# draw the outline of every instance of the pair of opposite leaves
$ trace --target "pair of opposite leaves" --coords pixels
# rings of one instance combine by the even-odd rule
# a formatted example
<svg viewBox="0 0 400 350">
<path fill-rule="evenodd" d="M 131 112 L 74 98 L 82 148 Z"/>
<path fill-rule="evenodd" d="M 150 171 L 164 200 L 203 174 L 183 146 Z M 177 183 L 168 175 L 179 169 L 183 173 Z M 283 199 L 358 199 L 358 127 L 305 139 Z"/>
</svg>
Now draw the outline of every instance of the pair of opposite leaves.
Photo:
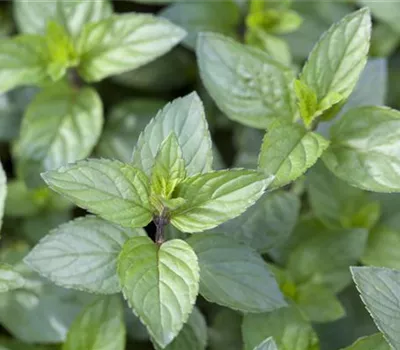
<svg viewBox="0 0 400 350">
<path fill-rule="evenodd" d="M 273 178 L 255 170 L 236 169 L 219 171 L 211 171 L 212 157 L 211 142 L 201 101 L 195 93 L 171 102 L 152 120 L 142 133 L 133 152 L 132 165 L 113 160 L 95 159 L 82 161 L 45 173 L 43 177 L 50 187 L 83 208 L 119 225 L 132 228 L 145 226 L 166 207 L 172 224 L 182 231 L 197 232 L 207 230 L 241 214 L 260 197 Z M 199 291 L 199 264 L 196 247 L 196 240 L 188 242 L 176 239 L 157 246 L 148 237 L 133 237 L 126 241 L 118 258 L 118 277 L 124 294 L 135 311 L 146 325 L 152 337 L 163 348 L 172 341 L 188 318 Z M 40 251 L 35 248 L 26 261 L 35 267 Z M 274 295 L 279 294 L 274 303 L 278 307 L 283 306 L 284 302 L 274 281 Z M 174 289 L 167 283 L 158 283 L 163 279 L 175 281 Z M 257 302 L 258 307 L 266 302 L 271 309 L 272 300 Z M 266 265 L 259 256 L 256 264 Z M 263 267 L 263 273 L 269 275 L 268 270 Z M 216 237 L 209 235 L 210 241 Z"/>
</svg>

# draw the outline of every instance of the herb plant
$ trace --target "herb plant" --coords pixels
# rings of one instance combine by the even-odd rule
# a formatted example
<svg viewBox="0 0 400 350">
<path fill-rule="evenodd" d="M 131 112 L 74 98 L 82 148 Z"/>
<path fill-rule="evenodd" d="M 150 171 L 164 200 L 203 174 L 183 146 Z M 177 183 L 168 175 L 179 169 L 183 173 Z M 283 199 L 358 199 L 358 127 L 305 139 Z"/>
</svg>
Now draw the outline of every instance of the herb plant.
<svg viewBox="0 0 400 350">
<path fill-rule="evenodd" d="M 45 2 L 12 1 L 1 5 L 0 74 L 0 226 L 2 233 L 0 252 L 0 349 L 122 350 L 127 349 L 210 350 L 373 350 L 400 349 L 400 114 L 395 81 L 398 77 L 397 50 L 400 38 L 398 3 L 363 0 L 342 2 L 269 1 L 265 0 L 183 1 L 141 0 L 130 2 L 53 0 Z"/>
</svg>

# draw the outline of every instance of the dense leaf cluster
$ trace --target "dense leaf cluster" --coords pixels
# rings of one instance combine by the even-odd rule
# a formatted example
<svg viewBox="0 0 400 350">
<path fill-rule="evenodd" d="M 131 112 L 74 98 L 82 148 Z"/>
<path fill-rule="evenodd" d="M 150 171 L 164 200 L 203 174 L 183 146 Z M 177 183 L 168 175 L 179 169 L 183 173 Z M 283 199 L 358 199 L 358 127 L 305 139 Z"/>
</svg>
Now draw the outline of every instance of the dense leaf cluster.
<svg viewBox="0 0 400 350">
<path fill-rule="evenodd" d="M 400 349 L 400 114 L 396 86 L 388 88 L 388 69 L 392 80 L 399 78 L 396 56 L 400 35 L 398 3 L 364 0 L 343 2 L 246 0 L 194 1 L 141 0 L 130 2 L 53 0 L 44 2 L 13 1 L 0 7 L 0 157 L 0 227 L 3 235 L 0 250 L 0 322 L 4 331 L 0 339 L 0 349 L 121 350 L 127 349 L 210 350 L 377 350 Z"/>
</svg>

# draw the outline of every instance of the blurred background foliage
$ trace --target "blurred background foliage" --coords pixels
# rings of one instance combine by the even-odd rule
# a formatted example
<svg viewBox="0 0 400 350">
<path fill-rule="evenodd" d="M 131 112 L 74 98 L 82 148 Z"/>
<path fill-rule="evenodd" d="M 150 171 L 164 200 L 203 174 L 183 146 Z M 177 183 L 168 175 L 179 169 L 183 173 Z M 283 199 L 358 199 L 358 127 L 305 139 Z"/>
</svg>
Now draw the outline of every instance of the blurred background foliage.
<svg viewBox="0 0 400 350">
<path fill-rule="evenodd" d="M 400 2 L 300 0 L 260 1 L 232 0 L 112 1 L 115 12 L 144 12 L 166 17 L 187 30 L 189 34 L 182 43 L 167 54 L 141 68 L 112 77 L 95 84 L 103 102 L 106 120 L 102 135 L 92 156 L 119 159 L 128 163 L 136 140 L 146 124 L 166 102 L 196 90 L 204 103 L 215 146 L 215 168 L 238 166 L 255 168 L 264 132 L 232 122 L 218 109 L 200 81 L 194 49 L 198 32 L 205 31 L 219 32 L 266 51 L 271 57 L 298 70 L 322 33 L 333 23 L 361 6 L 370 6 L 374 22 L 370 58 L 356 89 L 343 109 L 364 105 L 386 105 L 400 109 Z M 270 230 L 268 240 L 253 241 L 254 246 L 285 268 L 276 273 L 286 294 L 293 295 L 288 276 L 316 271 L 300 271 L 302 258 L 307 268 L 323 269 L 323 260 L 335 261 L 335 255 L 350 244 L 350 252 L 333 268 L 340 282 L 335 284 L 339 298 L 346 312 L 346 316 L 332 322 L 314 322 L 313 326 L 318 335 L 321 350 L 333 350 L 348 346 L 357 338 L 377 331 L 347 274 L 348 265 L 360 261 L 400 269 L 400 195 L 371 195 L 347 185 L 330 175 L 320 163 L 309 174 L 286 189 L 260 200 L 250 219 L 226 223 L 222 231 L 231 231 L 233 227 L 251 237 L 261 230 Z M 1 261 L 15 265 L 28 281 L 24 288 L 0 295 L 1 350 L 58 349 L 71 323 L 83 306 L 93 299 L 92 295 L 58 287 L 28 269 L 20 260 L 38 240 L 59 224 L 83 213 L 46 188 L 29 190 L 19 176 L 13 145 L 19 134 L 20 124 L 27 106 L 37 92 L 38 88 L 24 87 L 0 95 L 0 157 L 8 177 L 8 189 L 0 252 Z M 242 349 L 241 329 L 242 315 L 199 299 L 198 305 L 207 320 L 209 350 Z M 21 1 L 2 1 L 0 5 L 0 36 L 5 37 L 30 30 L 30 26 L 44 26 L 51 2 Z M 128 341 L 127 349 L 153 349 L 145 329 L 126 306 Z M 319 309 L 305 311 L 313 321 L 326 306 L 322 300 Z M 299 336 L 310 331 L 308 322 L 303 327 L 294 321 Z M 271 249 L 269 239 L 280 236 L 279 248 Z M 354 240 L 337 238 L 347 230 L 353 231 Z M 318 131 L 327 135 L 331 123 L 321 123 Z M 319 251 L 313 262 L 307 259 L 307 252 Z M 321 243 L 313 239 L 317 232 L 325 232 Z M 287 315 L 280 320 L 296 320 L 297 315 Z M 307 309 L 299 298 L 295 302 Z M 319 348 L 315 344 L 304 350 Z M 335 235 L 331 245 L 330 234 Z M 173 237 L 177 232 L 168 232 Z M 258 322 L 250 319 L 245 322 Z"/>
</svg>

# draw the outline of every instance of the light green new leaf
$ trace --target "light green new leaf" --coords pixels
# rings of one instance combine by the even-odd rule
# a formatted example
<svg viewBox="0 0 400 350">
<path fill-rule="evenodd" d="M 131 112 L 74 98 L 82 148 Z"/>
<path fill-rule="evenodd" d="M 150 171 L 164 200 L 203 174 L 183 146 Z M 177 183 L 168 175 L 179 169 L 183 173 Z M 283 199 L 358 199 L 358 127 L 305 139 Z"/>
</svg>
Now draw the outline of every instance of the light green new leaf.
<svg viewBox="0 0 400 350">
<path fill-rule="evenodd" d="M 41 84 L 47 80 L 47 67 L 48 55 L 45 39 L 36 35 L 25 35 L 19 36 L 12 39 L 0 39 L 0 93 L 21 86 Z"/>
<path fill-rule="evenodd" d="M 271 185 L 272 188 L 277 188 L 285 185 L 293 181 L 305 173 L 307 169 L 314 165 L 317 160 L 328 147 L 329 141 L 317 134 L 306 130 L 302 125 L 278 121 L 272 124 L 265 135 L 258 160 L 259 168 L 267 174 L 274 175 L 275 178 Z"/>
<path fill-rule="evenodd" d="M 108 296 L 99 298 L 84 309 L 74 321 L 69 330 L 66 341 L 61 350 L 125 350 L 125 335 L 126 333 L 124 321 L 122 304 L 119 296 Z"/>
<path fill-rule="evenodd" d="M 161 195 L 164 199 L 169 199 L 177 185 L 186 177 L 185 163 L 182 155 L 182 151 L 179 145 L 176 135 L 172 132 L 162 143 L 156 156 L 154 165 L 152 169 L 151 184 L 152 191 L 156 194 Z"/>
<path fill-rule="evenodd" d="M 196 1 L 176 3 L 169 6 L 159 14 L 185 29 L 189 33 L 183 41 L 185 45 L 192 49 L 196 48 L 196 41 L 198 33 L 207 31 L 219 33 L 234 37 L 240 23 L 240 10 L 238 5 L 231 0 L 217 2 L 209 1 L 196 2 Z"/>
<path fill-rule="evenodd" d="M 244 243 L 258 251 L 264 253 L 272 248 L 280 245 L 289 237 L 297 221 L 300 208 L 300 200 L 295 194 L 285 191 L 276 191 L 263 195 L 258 201 L 256 205 L 252 206 L 241 215 L 234 219 L 228 221 L 212 230 L 216 233 L 223 233 L 239 241 Z"/>
<path fill-rule="evenodd" d="M 182 98 L 179 98 L 166 105 L 147 126 L 140 136 L 132 155 L 132 164 L 136 167 L 141 168 L 146 174 L 150 175 L 154 160 L 162 141 L 172 132 L 174 132 L 182 151 L 188 176 L 210 171 L 212 164 L 212 149 L 211 138 L 209 133 L 203 105 L 198 95 L 194 92 Z"/>
<path fill-rule="evenodd" d="M 1 162 L 0 163 L 0 232 L 1 230 L 2 222 L 4 211 L 5 202 L 7 194 L 7 187 L 6 182 L 7 180 L 6 175 L 3 169 Z"/>
<path fill-rule="evenodd" d="M 356 227 L 365 228 L 370 228 L 375 225 L 379 217 L 380 211 L 380 207 L 378 202 L 370 200 L 367 193 L 355 187 L 349 185 L 335 176 L 324 166 L 323 162 L 319 161 L 307 174 L 307 187 L 309 202 L 314 215 L 328 227 L 333 228 L 352 228 Z"/>
<path fill-rule="evenodd" d="M 323 157 L 325 164 L 336 176 L 354 186 L 371 191 L 384 192 L 400 192 L 400 156 L 398 150 L 400 146 L 400 112 L 386 107 L 371 106 L 352 109 L 345 114 L 339 121 L 334 124 L 331 130 L 331 145 Z"/>
<path fill-rule="evenodd" d="M 150 186 L 146 175 L 138 169 L 134 168 L 128 164 L 120 163 L 122 162 L 102 159 L 90 159 L 92 160 L 82 161 L 62 167 L 57 170 L 46 172 L 41 175 L 50 188 L 59 193 L 79 206 L 105 219 L 126 227 L 144 227 L 151 221 L 152 217 L 151 207 L 149 201 Z"/>
<path fill-rule="evenodd" d="M 267 186 L 271 183 L 274 177 L 267 177 L 259 172 L 252 170 L 236 169 L 217 171 L 197 175 L 187 178 L 178 185 L 174 193 L 175 198 L 182 198 L 187 201 L 171 214 L 171 223 L 181 231 L 190 233 L 199 232 L 213 228 L 222 223 L 238 216 L 257 201 L 262 195 Z"/>
<path fill-rule="evenodd" d="M 68 67 L 74 67 L 78 63 L 79 59 L 76 54 L 72 39 L 70 37 L 62 25 L 54 21 L 50 21 L 47 26 L 45 37 L 48 52 L 47 73 L 54 82 L 62 78 L 66 74 Z"/>
<path fill-rule="evenodd" d="M 335 24 L 323 35 L 310 54 L 307 62 L 303 69 L 300 79 L 317 94 L 319 103 L 332 94 L 339 94 L 343 100 L 347 99 L 355 86 L 362 71 L 367 61 L 371 31 L 371 20 L 369 10 L 364 8 L 359 11 L 350 14 L 345 17 L 339 22 Z M 326 109 L 334 104 L 330 102 L 330 106 L 325 106 Z"/>
<path fill-rule="evenodd" d="M 139 67 L 161 56 L 167 52 L 181 41 L 185 35 L 185 31 L 166 20 L 149 15 L 142 14 L 130 13 L 131 14 L 115 15 L 100 21 L 86 25 L 79 37 L 77 43 L 77 50 L 80 57 L 80 62 L 78 69 L 81 76 L 88 82 L 98 81 L 108 76 L 128 71 Z"/>
<path fill-rule="evenodd" d="M 54 169 L 66 164 L 89 156 L 101 133 L 103 122 L 102 102 L 96 91 L 91 88 L 84 88 L 80 90 L 75 90 L 64 84 L 49 87 L 38 94 L 28 108 L 22 123 L 20 135 L 17 146 L 17 153 L 21 160 L 24 178 L 28 185 L 35 187 L 43 184 L 39 176 L 40 172 Z"/>
<path fill-rule="evenodd" d="M 314 118 L 316 113 L 318 109 L 318 99 L 315 91 L 308 86 L 301 80 L 295 80 L 294 87 L 298 102 L 300 114 L 306 126 L 309 127 Z"/>
<path fill-rule="evenodd" d="M 278 350 L 278 349 L 275 342 L 272 337 L 270 337 L 268 338 L 257 346 L 257 347 L 254 348 L 254 350 Z"/>
<path fill-rule="evenodd" d="M 203 33 L 198 37 L 197 50 L 197 56 L 202 80 L 208 91 L 220 109 L 231 119 L 245 125 L 257 128 L 264 129 L 275 119 L 283 119 L 292 120 L 296 117 L 297 111 L 294 92 L 292 88 L 294 79 L 294 75 L 291 69 L 271 59 L 269 55 L 255 48 L 245 46 L 233 40 L 218 34 L 208 33 Z"/>
<path fill-rule="evenodd" d="M 207 233 L 192 235 L 187 241 L 194 250 L 199 260 L 200 272 L 200 294 L 209 301 L 237 310 L 245 312 L 264 312 L 273 310 L 287 305 L 273 275 L 269 270 L 267 265 L 258 253 L 251 248 L 228 237 L 220 234 L 214 234 Z"/>
<path fill-rule="evenodd" d="M 310 323 L 304 319 L 300 312 L 294 306 L 278 309 L 269 313 L 253 314 L 246 314 L 243 321 L 242 328 L 243 337 L 245 346 L 245 350 L 252 350 L 268 337 L 273 337 L 277 345 L 278 349 L 303 350 L 319 350 L 318 338 Z"/>
<path fill-rule="evenodd" d="M 310 321 L 323 323 L 326 322 L 333 322 L 345 316 L 346 312 L 340 302 L 332 291 L 323 285 L 311 283 L 297 286 L 294 301 L 299 308 Z"/>
<path fill-rule="evenodd" d="M 400 284 L 400 271 L 385 268 L 371 267 L 351 267 L 351 271 L 358 290 L 361 294 L 361 298 L 373 318 L 376 325 L 383 334 L 394 350 L 400 348 Z"/>
<path fill-rule="evenodd" d="M 93 216 L 87 216 L 64 224 L 53 230 L 37 244 L 24 260 L 28 265 L 56 284 L 65 287 L 86 291 L 91 293 L 108 294 L 119 293 L 121 289 L 117 275 L 117 259 L 123 245 L 132 236 L 146 236 L 143 229 L 125 229 Z"/>
<path fill-rule="evenodd" d="M 152 338 L 163 348 L 170 344 L 180 331 L 188 319 L 196 299 L 199 287 L 199 268 L 196 254 L 186 242 L 177 239 L 169 241 L 160 245 L 155 244 L 149 237 L 133 237 L 125 243 L 118 260 L 118 273 L 123 293 L 135 313 L 146 326 Z"/>
<path fill-rule="evenodd" d="M 199 308 L 194 307 L 192 312 L 188 320 L 185 324 L 182 329 L 176 337 L 165 349 L 168 350 L 181 350 L 185 349 L 196 350 L 205 350 L 207 345 L 207 325 L 204 317 L 198 309 Z M 156 350 L 161 348 L 155 344 Z"/>
<path fill-rule="evenodd" d="M 369 234 L 367 245 L 365 252 L 361 259 L 362 263 L 366 265 L 377 266 L 400 269 L 400 230 L 385 226 L 384 223 L 373 228 Z"/>
<path fill-rule="evenodd" d="M 343 349 L 341 350 L 391 350 L 390 347 L 386 341 L 385 341 L 384 337 L 381 333 L 377 333 L 372 335 L 360 338 L 354 343 L 350 346 Z"/>
<path fill-rule="evenodd" d="M 0 293 L 8 292 L 8 291 L 20 288 L 25 284 L 25 281 L 21 274 L 14 270 L 14 268 L 8 264 L 0 263 Z"/>
<path fill-rule="evenodd" d="M 109 113 L 104 129 L 96 149 L 96 154 L 102 157 L 110 159 L 116 159 L 126 163 L 130 162 L 132 151 L 138 139 L 140 134 L 152 117 L 156 115 L 158 111 L 165 105 L 165 101 L 157 99 L 135 99 L 133 100 L 128 100 L 114 106 Z"/>
<path fill-rule="evenodd" d="M 300 240 L 291 251 L 288 262 L 288 269 L 297 283 L 313 282 L 313 283 L 326 285 L 336 292 L 340 291 L 351 281 L 351 277 L 348 272 L 348 266 L 357 262 L 364 250 L 367 239 L 367 230 L 363 229 L 346 229 L 330 230 L 322 227 L 305 233 L 307 235 Z M 297 232 L 295 231 L 293 237 Z"/>
</svg>

